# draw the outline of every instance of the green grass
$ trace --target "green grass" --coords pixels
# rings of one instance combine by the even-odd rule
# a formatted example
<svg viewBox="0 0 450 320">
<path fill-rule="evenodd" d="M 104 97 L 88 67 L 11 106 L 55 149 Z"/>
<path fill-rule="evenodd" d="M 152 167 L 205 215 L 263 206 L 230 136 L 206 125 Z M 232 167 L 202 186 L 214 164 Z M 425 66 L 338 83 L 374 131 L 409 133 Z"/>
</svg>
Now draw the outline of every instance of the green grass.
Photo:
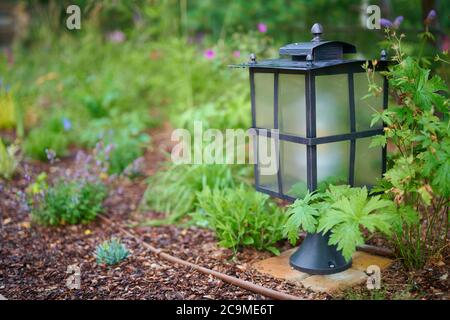
<svg viewBox="0 0 450 320">
<path fill-rule="evenodd" d="M 177 222 L 188 213 L 193 212 L 198 204 L 198 193 L 207 188 L 218 189 L 233 188 L 236 184 L 236 179 L 233 173 L 232 167 L 228 165 L 179 165 L 169 164 L 166 169 L 157 173 L 148 179 L 148 187 L 144 194 L 141 206 L 142 210 L 152 210 L 158 212 L 166 213 L 166 218 L 162 220 L 154 220 L 146 222 L 146 224 L 155 225 Z M 245 171 L 245 167 L 240 169 Z"/>
</svg>

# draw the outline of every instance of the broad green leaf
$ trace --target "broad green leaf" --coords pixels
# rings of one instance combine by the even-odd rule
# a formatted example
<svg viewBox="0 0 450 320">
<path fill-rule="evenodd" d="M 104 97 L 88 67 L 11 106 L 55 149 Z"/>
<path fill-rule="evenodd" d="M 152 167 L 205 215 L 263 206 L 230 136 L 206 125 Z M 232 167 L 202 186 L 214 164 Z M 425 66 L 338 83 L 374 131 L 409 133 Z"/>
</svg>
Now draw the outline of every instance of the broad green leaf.
<svg viewBox="0 0 450 320">
<path fill-rule="evenodd" d="M 329 242 L 330 245 L 337 245 L 337 249 L 342 251 L 344 257 L 348 262 L 351 258 L 356 249 L 356 246 L 364 243 L 364 240 L 360 231 L 358 223 L 354 222 L 350 223 L 340 224 L 331 231 Z"/>
</svg>

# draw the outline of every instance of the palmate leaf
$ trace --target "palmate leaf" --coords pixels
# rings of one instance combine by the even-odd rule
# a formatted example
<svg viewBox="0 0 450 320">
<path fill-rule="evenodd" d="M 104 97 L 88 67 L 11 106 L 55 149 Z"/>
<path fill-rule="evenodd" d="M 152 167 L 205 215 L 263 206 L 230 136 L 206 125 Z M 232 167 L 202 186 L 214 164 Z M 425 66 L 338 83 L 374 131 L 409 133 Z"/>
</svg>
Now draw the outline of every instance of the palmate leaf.
<svg viewBox="0 0 450 320">
<path fill-rule="evenodd" d="M 331 204 L 331 209 L 321 211 L 317 231 L 324 233 L 331 232 L 329 244 L 335 244 L 347 260 L 350 259 L 357 246 L 364 242 L 361 227 L 366 228 L 372 232 L 378 230 L 386 234 L 390 234 L 394 217 L 393 212 L 393 202 L 380 199 L 380 196 L 368 197 L 367 188 L 362 188 L 334 189 L 333 198 L 338 200 Z M 345 191 L 339 200 L 339 195 L 336 190 Z"/>
<path fill-rule="evenodd" d="M 317 229 L 318 232 L 326 233 L 332 229 L 332 228 L 346 220 L 342 211 L 338 210 L 331 209 L 319 219 L 319 221 Z"/>
<path fill-rule="evenodd" d="M 393 218 L 391 214 L 389 213 L 378 213 L 376 214 L 369 214 L 362 217 L 360 221 L 360 224 L 366 228 L 371 232 L 375 232 L 377 229 L 385 234 L 389 235 L 391 232 Z"/>
<path fill-rule="evenodd" d="M 341 251 L 345 259 L 349 261 L 352 255 L 356 251 L 356 246 L 365 243 L 361 232 L 359 228 L 359 224 L 355 221 L 348 221 L 345 223 L 343 223 L 334 228 L 333 229 L 330 236 L 329 243 L 331 245 L 337 245 L 337 249 Z"/>
<path fill-rule="evenodd" d="M 289 217 L 283 230 L 283 233 L 294 246 L 298 238 L 299 229 L 303 230 L 309 233 L 313 233 L 316 232 L 316 227 L 318 222 L 316 217 L 320 214 L 317 208 L 309 203 L 319 196 L 309 193 L 302 199 L 298 199 L 292 204 L 287 212 L 288 217 Z"/>
<path fill-rule="evenodd" d="M 435 173 L 435 176 L 432 182 L 438 189 L 443 195 L 447 197 L 450 196 L 450 158 L 448 158 L 447 160 L 440 165 L 439 166 Z"/>
</svg>

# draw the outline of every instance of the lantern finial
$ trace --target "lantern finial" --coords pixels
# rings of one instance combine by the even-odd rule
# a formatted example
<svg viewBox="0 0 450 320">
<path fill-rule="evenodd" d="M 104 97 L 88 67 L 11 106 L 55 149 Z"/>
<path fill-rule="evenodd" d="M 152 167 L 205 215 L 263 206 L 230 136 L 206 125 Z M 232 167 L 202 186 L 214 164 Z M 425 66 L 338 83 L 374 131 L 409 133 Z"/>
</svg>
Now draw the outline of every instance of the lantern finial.
<svg viewBox="0 0 450 320">
<path fill-rule="evenodd" d="M 250 62 L 251 64 L 255 64 L 257 62 L 256 59 L 256 55 L 253 53 L 251 53 L 250 56 Z"/>
<path fill-rule="evenodd" d="M 310 66 L 308 67 L 312 66 L 313 62 L 313 56 L 310 54 L 309 53 L 306 57 L 306 60 L 307 66 Z"/>
<path fill-rule="evenodd" d="M 311 32 L 314 36 L 315 37 L 311 40 L 314 42 L 320 42 L 321 40 L 321 35 L 323 32 L 323 28 L 321 24 L 320 23 L 316 23 L 312 26 L 311 31 Z"/>
<path fill-rule="evenodd" d="M 387 53 L 383 48 L 382 52 L 381 50 L 380 59 L 383 61 L 387 60 Z"/>
</svg>

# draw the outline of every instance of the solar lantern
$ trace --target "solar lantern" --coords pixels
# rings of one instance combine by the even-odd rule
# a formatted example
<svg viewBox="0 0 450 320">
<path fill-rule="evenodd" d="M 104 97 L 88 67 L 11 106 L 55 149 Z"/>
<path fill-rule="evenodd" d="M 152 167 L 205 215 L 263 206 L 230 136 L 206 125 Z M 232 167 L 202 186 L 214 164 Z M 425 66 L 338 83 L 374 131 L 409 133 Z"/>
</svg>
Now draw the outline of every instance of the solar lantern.
<svg viewBox="0 0 450 320">
<path fill-rule="evenodd" d="M 322 39 L 323 27 L 317 23 L 312 28 L 313 40 L 306 42 L 289 44 L 279 49 L 280 58 L 261 61 L 252 53 L 249 62 L 238 66 L 249 68 L 251 93 L 252 127 L 255 134 L 255 189 L 261 192 L 290 201 L 303 197 L 307 192 L 325 188 L 329 184 L 347 184 L 353 186 L 373 186 L 385 170 L 386 148 L 369 148 L 371 137 L 383 133 L 383 123 L 371 127 L 371 115 L 387 107 L 387 80 L 378 72 L 385 70 L 387 66 L 386 55 L 383 51 L 374 76 L 375 81 L 383 88 L 383 93 L 379 96 L 362 99 L 368 92 L 368 78 L 363 66 L 366 60 L 344 58 L 348 54 L 356 54 L 355 45 L 339 41 L 326 41 Z M 293 268 L 312 274 L 330 274 L 342 271 L 351 266 L 351 261 L 346 261 L 336 247 L 328 245 L 328 235 L 316 234 L 308 234 L 298 250 L 290 258 L 290 263 Z M 277 170 L 268 175 L 263 172 L 261 158 L 263 143 L 275 151 L 277 162 Z"/>
</svg>

